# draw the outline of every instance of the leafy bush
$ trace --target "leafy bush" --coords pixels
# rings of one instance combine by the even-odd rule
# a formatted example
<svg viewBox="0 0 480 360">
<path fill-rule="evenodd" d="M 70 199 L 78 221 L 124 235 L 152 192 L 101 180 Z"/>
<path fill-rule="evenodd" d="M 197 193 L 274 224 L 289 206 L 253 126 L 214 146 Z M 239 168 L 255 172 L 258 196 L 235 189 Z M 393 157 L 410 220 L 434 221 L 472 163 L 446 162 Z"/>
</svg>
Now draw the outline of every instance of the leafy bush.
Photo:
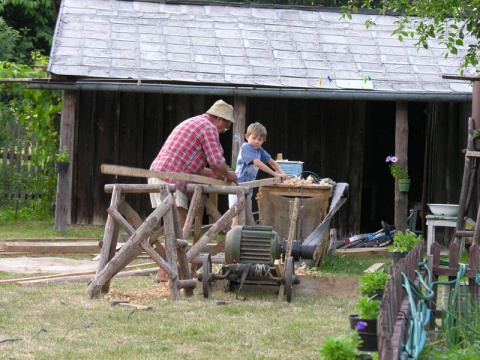
<svg viewBox="0 0 480 360">
<path fill-rule="evenodd" d="M 11 126 L 15 123 L 22 127 L 22 132 L 20 138 L 15 134 L 10 134 L 6 131 L 0 132 L 0 152 L 6 150 L 15 152 L 14 156 L 19 156 L 22 160 L 27 162 L 21 164 L 22 171 L 17 171 L 17 166 L 6 166 L 1 169 L 0 174 L 2 181 L 2 190 L 0 190 L 0 206 L 10 208 L 16 217 L 18 209 L 13 203 L 14 197 L 5 195 L 23 193 L 33 195 L 35 199 L 28 200 L 24 206 L 39 212 L 38 216 L 42 217 L 46 212 L 51 212 L 55 203 L 56 177 L 53 168 L 53 159 L 58 148 L 59 138 L 59 126 L 58 115 L 61 109 L 61 91 L 55 91 L 32 89 L 27 89 L 24 84 L 16 83 L 0 83 L 0 126 L 2 130 L 7 129 L 7 123 Z M 49 62 L 47 58 L 37 53 L 32 53 L 32 60 L 40 67 L 32 67 L 25 65 L 8 62 L 0 62 L 0 78 L 39 78 L 48 76 L 46 71 L 41 68 Z M 27 144 L 30 150 L 30 157 L 26 161 L 21 155 Z M 35 167 L 35 175 L 24 168 Z"/>
<path fill-rule="evenodd" d="M 362 294 L 373 293 L 381 291 L 384 291 L 386 283 L 388 279 L 389 275 L 382 269 L 379 270 L 376 270 L 365 274 L 360 277 L 359 282 L 359 290 Z"/>
<path fill-rule="evenodd" d="M 320 354 L 323 360 L 351 360 L 356 359 L 356 351 L 357 347 L 361 344 L 361 340 L 357 331 L 353 331 L 347 335 L 340 336 L 336 337 L 326 337 L 324 344 L 320 347 Z"/>
<path fill-rule="evenodd" d="M 404 232 L 400 231 L 396 231 L 395 235 L 393 239 L 393 244 L 395 244 L 387 249 L 392 252 L 409 252 L 414 249 L 416 245 L 420 242 L 422 238 L 421 235 L 417 235 L 413 232 L 408 229 Z"/>
<path fill-rule="evenodd" d="M 361 297 L 357 303 L 356 307 L 359 312 L 359 319 L 369 320 L 372 319 L 377 319 L 379 314 L 379 309 L 380 301 L 376 300 L 373 300 L 373 297 L 370 297 L 366 295 L 366 296 Z"/>
</svg>

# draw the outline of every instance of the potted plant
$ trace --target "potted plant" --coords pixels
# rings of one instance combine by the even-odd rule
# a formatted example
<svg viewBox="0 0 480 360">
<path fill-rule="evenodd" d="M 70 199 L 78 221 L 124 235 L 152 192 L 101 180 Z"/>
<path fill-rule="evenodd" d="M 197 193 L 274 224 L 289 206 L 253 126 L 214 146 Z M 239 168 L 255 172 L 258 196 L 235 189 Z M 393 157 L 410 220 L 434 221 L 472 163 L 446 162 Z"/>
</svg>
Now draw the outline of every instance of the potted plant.
<svg viewBox="0 0 480 360">
<path fill-rule="evenodd" d="M 409 175 L 407 171 L 401 165 L 397 163 L 398 159 L 396 156 L 387 156 L 386 161 L 388 164 L 389 162 L 390 171 L 393 177 L 397 180 L 399 188 L 399 191 L 409 191 L 410 183 Z"/>
<path fill-rule="evenodd" d="M 55 166 L 55 172 L 57 173 L 62 173 L 60 174 L 67 173 L 70 160 L 70 155 L 65 145 L 63 147 L 55 157 L 54 168 Z"/>
<path fill-rule="evenodd" d="M 389 275 L 383 271 L 385 269 L 379 269 L 367 273 L 361 276 L 359 280 L 359 290 L 362 295 L 366 295 L 375 299 L 373 300 L 379 300 L 381 301 Z"/>
<path fill-rule="evenodd" d="M 377 320 L 379 313 L 379 309 L 380 301 L 366 295 L 361 297 L 357 303 L 356 308 L 360 313 L 353 315 L 349 315 L 350 327 L 353 330 L 357 330 L 362 342 L 359 348 L 360 350 L 371 351 L 377 351 L 378 346 L 377 337 Z"/>
<path fill-rule="evenodd" d="M 361 354 L 357 353 L 357 349 L 361 343 L 361 339 L 357 331 L 355 330 L 348 334 L 335 337 L 326 337 L 324 344 L 320 348 L 320 355 L 323 360 L 344 360 L 367 359 L 372 359 L 372 354 Z"/>
<path fill-rule="evenodd" d="M 400 231 L 396 231 L 395 235 L 393 239 L 393 246 L 388 247 L 388 251 L 392 252 L 393 263 L 394 265 L 402 258 L 406 256 L 409 252 L 415 248 L 415 247 L 422 239 L 421 235 L 418 235 L 408 229 L 404 232 Z"/>
</svg>

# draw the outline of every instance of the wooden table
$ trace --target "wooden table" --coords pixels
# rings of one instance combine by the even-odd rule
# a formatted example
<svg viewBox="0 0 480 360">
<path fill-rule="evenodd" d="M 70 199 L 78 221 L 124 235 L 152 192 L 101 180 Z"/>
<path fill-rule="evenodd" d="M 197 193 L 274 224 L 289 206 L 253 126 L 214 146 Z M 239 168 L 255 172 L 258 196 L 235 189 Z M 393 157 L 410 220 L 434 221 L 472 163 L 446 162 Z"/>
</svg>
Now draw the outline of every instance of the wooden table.
<svg viewBox="0 0 480 360">
<path fill-rule="evenodd" d="M 426 215 L 427 235 L 427 255 L 430 255 L 430 250 L 431 246 L 435 240 L 435 231 L 436 227 L 445 227 L 456 228 L 457 222 L 457 217 L 452 217 L 432 215 Z M 463 251 L 464 247 L 464 243 L 465 241 L 463 237 L 460 248 L 460 251 Z"/>
<path fill-rule="evenodd" d="M 290 225 L 290 216 L 295 198 L 300 198 L 300 209 L 298 213 L 296 230 L 294 240 L 304 241 L 318 226 L 322 221 L 327 213 L 330 200 L 333 192 L 331 186 L 314 184 L 299 186 L 277 184 L 275 185 L 260 187 L 257 197 L 259 208 L 259 215 L 261 224 L 267 226 L 273 226 L 274 230 L 278 233 L 280 240 L 287 239 Z"/>
</svg>

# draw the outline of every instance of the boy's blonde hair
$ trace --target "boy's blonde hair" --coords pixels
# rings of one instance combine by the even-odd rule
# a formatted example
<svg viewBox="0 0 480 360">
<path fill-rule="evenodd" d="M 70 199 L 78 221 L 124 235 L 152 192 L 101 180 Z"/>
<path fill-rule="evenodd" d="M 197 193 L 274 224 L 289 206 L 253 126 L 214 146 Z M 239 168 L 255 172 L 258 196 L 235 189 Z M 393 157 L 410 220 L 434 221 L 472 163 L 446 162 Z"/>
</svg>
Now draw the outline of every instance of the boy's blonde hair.
<svg viewBox="0 0 480 360">
<path fill-rule="evenodd" d="M 266 139 L 267 135 L 267 131 L 265 127 L 260 123 L 258 122 L 254 122 L 256 123 L 253 123 L 248 126 L 246 135 L 248 136 L 254 133 Z"/>
</svg>

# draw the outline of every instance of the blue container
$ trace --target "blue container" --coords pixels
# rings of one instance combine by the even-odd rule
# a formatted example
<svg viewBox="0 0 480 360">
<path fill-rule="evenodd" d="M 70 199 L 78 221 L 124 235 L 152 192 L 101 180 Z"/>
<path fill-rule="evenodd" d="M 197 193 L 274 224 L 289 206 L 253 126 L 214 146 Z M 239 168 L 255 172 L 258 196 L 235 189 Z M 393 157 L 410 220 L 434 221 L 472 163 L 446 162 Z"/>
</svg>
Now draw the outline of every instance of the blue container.
<svg viewBox="0 0 480 360">
<path fill-rule="evenodd" d="M 295 176 L 299 177 L 303 171 L 303 162 L 299 161 L 291 161 L 277 160 L 277 162 L 281 168 L 282 168 L 286 175 L 291 176 Z"/>
</svg>

